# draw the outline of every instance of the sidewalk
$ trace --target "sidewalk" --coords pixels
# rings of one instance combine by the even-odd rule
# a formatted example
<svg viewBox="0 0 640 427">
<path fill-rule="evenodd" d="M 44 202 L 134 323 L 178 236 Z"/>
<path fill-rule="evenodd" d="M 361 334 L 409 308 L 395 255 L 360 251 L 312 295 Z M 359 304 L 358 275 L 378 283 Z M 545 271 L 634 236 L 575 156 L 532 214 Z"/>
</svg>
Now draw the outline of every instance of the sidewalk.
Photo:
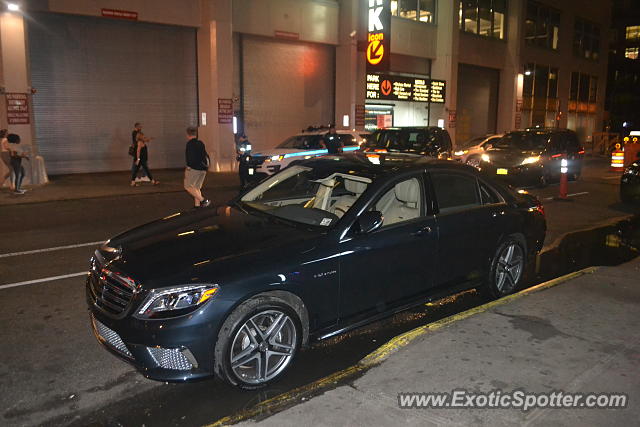
<svg viewBox="0 0 640 427">
<path fill-rule="evenodd" d="M 130 172 L 124 171 L 117 172 L 82 174 L 59 175 L 49 177 L 50 183 L 40 186 L 26 186 L 28 192 L 24 195 L 16 195 L 10 192 L 8 188 L 0 188 L 0 206 L 31 203 L 112 196 L 122 196 L 142 194 L 163 193 L 184 191 L 183 184 L 184 169 L 162 169 L 153 171 L 155 178 L 161 182 L 155 186 L 148 182 L 143 182 L 137 187 L 130 187 Z M 215 173 L 211 172 L 207 174 L 203 189 L 205 193 L 207 189 L 220 188 L 239 189 L 239 183 L 238 174 L 233 172 Z"/>
<path fill-rule="evenodd" d="M 561 284 L 527 294 L 435 329 L 430 329 L 349 384 L 340 386 L 258 422 L 262 426 L 303 426 L 492 425 L 635 425 L 640 417 L 640 296 L 640 258 L 618 267 L 604 267 Z M 398 392 L 451 392 L 457 388 L 476 393 L 497 390 L 507 394 L 519 388 L 530 394 L 553 391 L 595 393 L 605 392 L 626 393 L 629 399 L 626 409 L 533 409 L 526 412 L 518 409 L 416 409 L 400 409 L 398 402 Z M 239 425 L 252 426 L 256 421 L 245 421 Z"/>
</svg>

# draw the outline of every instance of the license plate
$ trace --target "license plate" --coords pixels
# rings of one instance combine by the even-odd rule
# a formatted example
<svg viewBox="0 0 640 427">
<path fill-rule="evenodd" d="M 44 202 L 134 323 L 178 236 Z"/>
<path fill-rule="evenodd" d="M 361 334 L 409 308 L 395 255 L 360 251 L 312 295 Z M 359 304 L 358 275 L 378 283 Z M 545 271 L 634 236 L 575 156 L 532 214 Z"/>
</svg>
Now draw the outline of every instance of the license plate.
<svg viewBox="0 0 640 427">
<path fill-rule="evenodd" d="M 502 175 L 507 175 L 508 173 L 508 169 L 502 168 L 498 168 L 496 171 L 497 174 Z"/>
<path fill-rule="evenodd" d="M 251 175 L 254 175 L 254 170 L 253 168 L 249 168 L 248 172 L 250 176 Z"/>
</svg>

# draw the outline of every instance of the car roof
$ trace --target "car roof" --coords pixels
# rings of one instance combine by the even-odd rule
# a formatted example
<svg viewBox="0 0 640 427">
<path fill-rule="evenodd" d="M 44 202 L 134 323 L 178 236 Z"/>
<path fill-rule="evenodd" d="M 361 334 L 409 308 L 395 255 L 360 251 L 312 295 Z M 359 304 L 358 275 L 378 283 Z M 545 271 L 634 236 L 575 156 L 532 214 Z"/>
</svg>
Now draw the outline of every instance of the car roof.
<svg viewBox="0 0 640 427">
<path fill-rule="evenodd" d="M 530 128 L 527 128 L 523 130 L 516 130 L 508 132 L 508 134 L 515 133 L 542 133 L 546 134 L 557 133 L 575 133 L 573 130 L 565 128 L 538 127 L 534 127 Z"/>
<path fill-rule="evenodd" d="M 330 130 L 326 129 L 321 129 L 323 130 L 305 131 L 295 135 L 293 136 L 298 136 L 319 135 L 323 135 L 325 134 Z M 349 130 L 341 129 L 343 130 L 336 130 L 337 135 L 338 134 L 352 134 L 356 136 L 357 132 Z"/>
<path fill-rule="evenodd" d="M 405 130 L 409 131 L 416 130 L 426 130 L 443 129 L 437 126 L 409 126 L 407 127 L 390 127 L 379 129 L 373 132 L 392 131 L 400 131 Z"/>
<path fill-rule="evenodd" d="M 446 160 L 441 160 L 425 156 L 409 154 L 387 153 L 371 153 L 355 152 L 329 156 L 323 156 L 301 161 L 301 165 L 322 169 L 324 168 L 346 170 L 350 173 L 371 177 L 373 178 L 391 173 L 396 173 L 404 171 L 431 169 L 452 169 L 474 173 L 478 173 L 476 169 L 470 166 L 457 162 Z M 370 159 L 376 159 L 375 163 Z"/>
</svg>

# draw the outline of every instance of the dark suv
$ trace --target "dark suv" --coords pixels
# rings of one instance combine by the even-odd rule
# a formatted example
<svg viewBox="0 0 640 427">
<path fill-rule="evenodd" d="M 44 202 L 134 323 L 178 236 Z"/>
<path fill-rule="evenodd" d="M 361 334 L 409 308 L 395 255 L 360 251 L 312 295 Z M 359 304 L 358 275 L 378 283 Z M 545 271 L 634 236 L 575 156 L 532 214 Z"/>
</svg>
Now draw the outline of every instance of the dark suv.
<svg viewBox="0 0 640 427">
<path fill-rule="evenodd" d="M 441 128 L 434 126 L 429 127 L 405 127 L 381 129 L 376 131 L 368 137 L 364 147 L 364 151 L 373 152 L 407 153 L 445 159 L 450 158 L 452 154 L 452 145 L 450 137 L 447 131 Z"/>
<path fill-rule="evenodd" d="M 504 179 L 515 185 L 537 185 L 544 186 L 552 181 L 558 181 L 560 177 L 562 160 L 566 158 L 569 179 L 577 180 L 581 173 L 584 150 L 575 132 L 567 129 L 545 128 L 533 128 L 520 131 L 512 131 L 507 133 L 482 155 L 482 160 L 479 165 L 479 169 L 488 173 Z"/>
</svg>

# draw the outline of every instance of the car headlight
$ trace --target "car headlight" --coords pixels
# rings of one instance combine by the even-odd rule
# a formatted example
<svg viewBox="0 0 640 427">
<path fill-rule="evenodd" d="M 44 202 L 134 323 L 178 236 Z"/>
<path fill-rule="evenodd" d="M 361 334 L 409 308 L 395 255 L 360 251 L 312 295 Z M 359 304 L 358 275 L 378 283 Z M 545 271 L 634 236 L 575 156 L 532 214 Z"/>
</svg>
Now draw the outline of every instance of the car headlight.
<svg viewBox="0 0 640 427">
<path fill-rule="evenodd" d="M 456 151 L 455 150 L 454 155 L 459 156 L 461 156 L 468 153 L 468 150 L 459 150 L 461 151 Z"/>
<path fill-rule="evenodd" d="M 485 154 L 482 154 L 481 157 L 482 161 L 486 162 L 490 162 L 490 158 L 489 155 Z"/>
<path fill-rule="evenodd" d="M 539 161 L 540 160 L 540 156 L 532 156 L 524 159 L 521 164 L 523 165 L 535 163 Z"/>
<path fill-rule="evenodd" d="M 153 289 L 149 294 L 137 312 L 136 317 L 143 319 L 149 319 L 173 317 L 189 313 L 214 296 L 219 289 L 218 285 L 191 285 L 187 286 Z"/>
<path fill-rule="evenodd" d="M 284 157 L 284 155 L 273 155 L 267 160 L 272 161 L 279 161 L 283 159 Z"/>
</svg>

